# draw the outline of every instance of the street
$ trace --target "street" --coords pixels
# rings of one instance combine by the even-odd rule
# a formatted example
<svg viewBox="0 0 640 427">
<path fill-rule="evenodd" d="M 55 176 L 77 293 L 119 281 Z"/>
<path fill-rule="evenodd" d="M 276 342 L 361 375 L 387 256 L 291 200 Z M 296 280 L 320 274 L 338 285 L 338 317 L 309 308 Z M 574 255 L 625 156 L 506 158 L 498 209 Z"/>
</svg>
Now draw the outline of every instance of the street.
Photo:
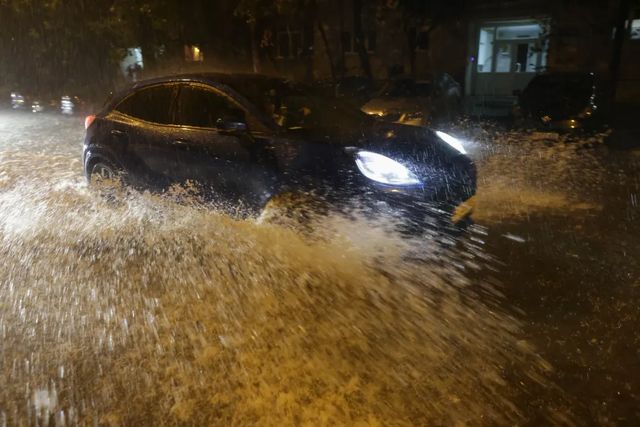
<svg viewBox="0 0 640 427">
<path fill-rule="evenodd" d="M 177 189 L 167 195 L 128 191 L 115 200 L 106 200 L 87 187 L 80 160 L 84 130 L 81 118 L 1 110 L 0 115 L 0 399 L 0 426 L 24 423 L 136 425 L 287 424 L 405 425 L 500 424 L 632 424 L 640 418 L 640 245 L 640 149 L 609 149 L 601 135 L 582 140 L 549 140 L 529 132 L 507 132 L 493 125 L 464 122 L 455 128 L 478 167 L 478 189 L 474 225 L 456 240 L 428 236 L 402 237 L 369 218 L 327 218 L 319 237 L 232 217 L 204 208 Z"/>
</svg>

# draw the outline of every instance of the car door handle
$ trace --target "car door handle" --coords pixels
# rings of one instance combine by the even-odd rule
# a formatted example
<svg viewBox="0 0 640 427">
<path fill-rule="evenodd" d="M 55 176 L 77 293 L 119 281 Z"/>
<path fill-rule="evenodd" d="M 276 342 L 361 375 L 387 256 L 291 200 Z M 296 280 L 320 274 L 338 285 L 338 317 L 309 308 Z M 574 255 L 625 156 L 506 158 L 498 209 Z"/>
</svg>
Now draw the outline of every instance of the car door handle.
<svg viewBox="0 0 640 427">
<path fill-rule="evenodd" d="M 185 146 L 189 143 L 188 142 L 187 140 L 180 139 L 176 139 L 171 142 L 172 145 L 177 146 Z"/>
<path fill-rule="evenodd" d="M 117 129 L 112 129 L 110 133 L 114 136 L 120 137 L 125 135 L 125 132 L 122 131 Z"/>
</svg>

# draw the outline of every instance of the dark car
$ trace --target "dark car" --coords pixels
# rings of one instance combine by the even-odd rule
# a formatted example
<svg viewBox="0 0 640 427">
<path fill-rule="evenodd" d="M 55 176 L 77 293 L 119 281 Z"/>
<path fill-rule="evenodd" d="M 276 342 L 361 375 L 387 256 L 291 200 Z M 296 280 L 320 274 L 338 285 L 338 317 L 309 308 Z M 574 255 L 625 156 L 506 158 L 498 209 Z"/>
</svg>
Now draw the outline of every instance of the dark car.
<svg viewBox="0 0 640 427">
<path fill-rule="evenodd" d="M 396 78 L 387 82 L 379 93 L 362 106 L 362 111 L 383 120 L 402 124 L 418 126 L 427 126 L 437 122 L 447 122 L 458 116 L 461 98 L 461 87 L 449 74 L 444 73 L 439 76 L 434 85 L 431 81 L 421 81 L 406 77 Z"/>
<path fill-rule="evenodd" d="M 363 104 L 374 96 L 375 92 L 375 87 L 374 82 L 367 78 L 362 76 L 348 76 L 338 81 L 335 86 L 335 94 L 339 97 L 345 98 L 350 102 L 359 106 L 363 105 Z"/>
<path fill-rule="evenodd" d="M 519 96 L 518 104 L 515 110 L 515 119 L 519 125 L 541 130 L 561 131 L 598 130 L 602 128 L 605 122 L 606 112 L 606 83 L 599 81 L 594 73 L 550 73 L 539 75 L 533 78 Z"/>
<path fill-rule="evenodd" d="M 276 200 L 322 200 L 323 204 L 340 208 L 357 199 L 374 208 L 390 209 L 413 221 L 425 221 L 430 210 L 445 213 L 450 221 L 459 221 L 469 213 L 470 203 L 463 203 L 475 194 L 476 172 L 459 141 L 449 135 L 427 129 L 380 122 L 352 107 L 347 107 L 337 98 L 319 95 L 306 86 L 282 79 L 253 75 L 198 74 L 169 77 L 136 83 L 129 89 L 112 98 L 98 115 L 87 117 L 83 157 L 84 172 L 89 180 L 118 177 L 134 187 L 150 187 L 162 190 L 176 183 L 195 185 L 203 197 L 241 207 L 255 215 Z"/>
</svg>

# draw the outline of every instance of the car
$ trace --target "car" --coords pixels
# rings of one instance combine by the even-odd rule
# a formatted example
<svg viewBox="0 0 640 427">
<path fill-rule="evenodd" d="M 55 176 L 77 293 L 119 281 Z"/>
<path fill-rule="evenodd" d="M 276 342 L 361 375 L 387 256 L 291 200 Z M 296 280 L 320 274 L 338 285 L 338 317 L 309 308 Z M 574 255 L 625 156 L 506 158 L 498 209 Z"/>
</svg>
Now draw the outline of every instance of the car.
<svg viewBox="0 0 640 427">
<path fill-rule="evenodd" d="M 335 92 L 336 96 L 345 98 L 354 104 L 362 105 L 371 99 L 375 94 L 375 85 L 373 81 L 365 77 L 359 76 L 348 76 L 337 81 L 335 85 Z"/>
<path fill-rule="evenodd" d="M 459 113 L 461 94 L 460 86 L 448 74 L 442 73 L 435 83 L 428 80 L 418 80 L 408 77 L 398 77 L 387 82 L 376 96 L 363 105 L 361 109 L 366 113 L 383 120 L 402 124 L 418 126 L 428 126 L 438 122 L 445 122 L 454 119 Z"/>
<path fill-rule="evenodd" d="M 543 131 L 566 133 L 601 130 L 605 125 L 608 110 L 607 105 L 607 84 L 599 79 L 594 73 L 552 73 L 536 75 L 520 94 L 513 113 L 514 120 L 517 126 Z"/>
<path fill-rule="evenodd" d="M 66 115 L 73 115 L 86 108 L 86 104 L 82 99 L 77 96 L 64 95 L 60 96 L 58 101 L 51 96 L 49 97 L 44 96 L 39 97 L 28 95 L 18 91 L 12 91 L 10 94 L 10 105 L 13 110 L 31 111 L 32 113 L 51 112 L 56 111 Z M 43 99 L 51 99 L 47 102 L 44 102 Z"/>
<path fill-rule="evenodd" d="M 159 78 L 136 83 L 113 97 L 98 114 L 87 117 L 82 162 L 88 183 L 120 181 L 135 188 L 149 188 L 162 192 L 176 184 L 194 186 L 202 198 L 257 216 L 267 211 L 286 212 L 289 207 L 320 202 L 326 208 L 341 210 L 354 206 L 367 206 L 375 213 L 391 212 L 411 224 L 430 224 L 435 212 L 449 223 L 462 223 L 469 217 L 476 186 L 476 169 L 460 141 L 444 132 L 377 121 L 334 97 L 320 95 L 309 86 L 276 77 L 203 73 Z"/>
<path fill-rule="evenodd" d="M 21 110 L 26 108 L 26 102 L 25 97 L 20 93 L 15 91 L 10 93 L 11 101 L 11 108 L 15 110 Z"/>
</svg>

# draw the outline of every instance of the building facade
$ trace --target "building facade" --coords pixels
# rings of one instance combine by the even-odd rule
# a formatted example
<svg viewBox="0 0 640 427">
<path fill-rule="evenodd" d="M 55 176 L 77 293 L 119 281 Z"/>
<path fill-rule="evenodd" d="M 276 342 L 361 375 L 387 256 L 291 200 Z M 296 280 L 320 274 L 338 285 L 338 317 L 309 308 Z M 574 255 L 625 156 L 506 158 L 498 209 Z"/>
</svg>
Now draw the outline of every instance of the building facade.
<svg viewBox="0 0 640 427">
<path fill-rule="evenodd" d="M 619 57 L 617 102 L 640 103 L 640 7 L 637 0 L 495 0 L 473 1 L 452 0 L 449 9 L 446 2 L 429 2 L 444 5 L 442 9 L 417 16 L 407 12 L 404 1 L 392 0 L 357 1 L 317 0 L 304 5 L 317 5 L 278 16 L 272 16 L 255 25 L 251 38 L 246 26 L 236 18 L 229 20 L 223 16 L 233 16 L 233 5 L 216 10 L 215 27 L 225 35 L 202 43 L 194 36 L 185 41 L 184 62 L 203 69 L 258 71 L 288 76 L 298 80 L 315 81 L 339 80 L 345 77 L 366 75 L 368 68 L 373 79 L 380 81 L 398 75 L 408 75 L 420 80 L 433 80 L 445 72 L 464 87 L 466 111 L 473 115 L 496 116 L 507 114 L 519 93 L 536 74 L 546 72 L 593 72 L 605 79 L 611 79 L 612 63 L 616 61 L 616 18 L 624 4 L 626 17 Z M 362 50 L 357 39 L 357 33 L 362 35 Z"/>
</svg>

